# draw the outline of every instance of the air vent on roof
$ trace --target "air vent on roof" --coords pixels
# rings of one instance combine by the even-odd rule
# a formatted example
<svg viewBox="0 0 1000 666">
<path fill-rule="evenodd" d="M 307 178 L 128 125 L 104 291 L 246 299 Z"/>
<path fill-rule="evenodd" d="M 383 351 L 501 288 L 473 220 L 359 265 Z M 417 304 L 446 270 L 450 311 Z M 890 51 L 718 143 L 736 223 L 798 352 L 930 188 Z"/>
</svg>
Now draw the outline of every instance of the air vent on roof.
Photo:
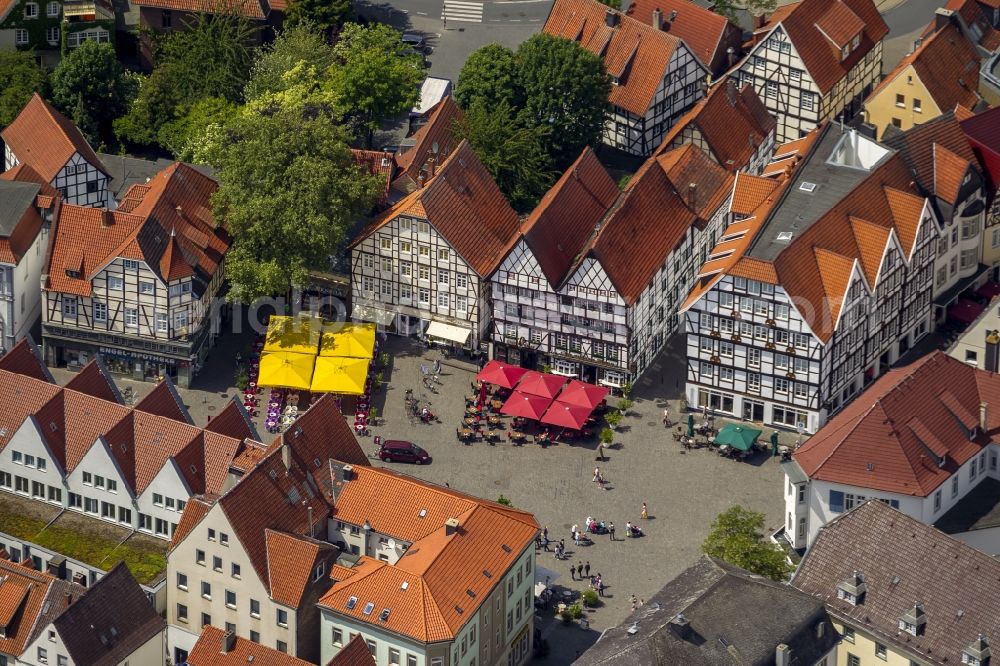
<svg viewBox="0 0 1000 666">
<path fill-rule="evenodd" d="M 269 475 L 272 480 L 276 480 L 277 476 L 277 475 L 276 471 L 272 469 L 272 470 L 269 471 Z"/>
<path fill-rule="evenodd" d="M 489 570 L 485 570 L 485 568 L 482 573 L 487 578 L 491 578 L 492 576 L 491 572 Z"/>
<path fill-rule="evenodd" d="M 636 634 L 638 631 L 638 623 L 633 623 L 629 628 L 627 631 L 627 634 L 632 635 Z"/>
<path fill-rule="evenodd" d="M 319 458 L 315 458 L 314 461 L 314 465 L 318 468 L 320 468 L 322 465 L 321 461 Z"/>
<path fill-rule="evenodd" d="M 456 605 L 455 607 L 454 605 L 454 609 L 457 613 L 462 614 L 464 613 L 464 609 L 461 607 Z"/>
<path fill-rule="evenodd" d="M 0 428 L 0 437 L 2 437 L 6 436 L 7 432 L 6 428 Z"/>
<path fill-rule="evenodd" d="M 102 644 L 107 647 L 111 645 L 105 634 L 99 634 L 99 639 Z"/>
<path fill-rule="evenodd" d="M 466 594 L 471 598 L 475 599 L 476 595 L 474 591 L 470 589 L 466 589 Z"/>
<path fill-rule="evenodd" d="M 287 494 L 288 499 L 290 504 L 295 505 L 301 498 L 301 497 L 297 489 L 293 486 L 288 489 Z"/>
<path fill-rule="evenodd" d="M 418 517 L 423 518 L 426 516 L 427 512 L 427 510 L 425 509 L 421 509 L 418 514 Z"/>
<path fill-rule="evenodd" d="M 363 609 L 363 614 L 366 615 L 370 615 L 372 612 L 374 608 L 374 603 L 372 602 L 367 602 Z"/>
<path fill-rule="evenodd" d="M 502 549 L 507 553 L 511 553 L 512 551 L 511 547 L 510 547 L 506 544 L 502 544 Z"/>
<path fill-rule="evenodd" d="M 120 447 L 123 453 L 127 453 L 127 444 L 123 443 L 122 443 Z"/>
<path fill-rule="evenodd" d="M 49 428 L 53 433 L 57 430 L 59 430 L 59 426 L 57 426 L 55 421 L 49 421 Z"/>
<path fill-rule="evenodd" d="M 404 581 L 401 585 L 400 589 L 405 591 L 406 590 L 408 589 L 409 585 L 408 581 Z"/>
<path fill-rule="evenodd" d="M 383 622 L 387 621 L 390 615 L 391 611 L 389 608 L 385 608 L 380 612 L 379 620 Z"/>
<path fill-rule="evenodd" d="M 353 610 L 357 604 L 358 598 L 355 596 L 351 596 L 348 600 L 346 606 L 347 610 Z"/>
<path fill-rule="evenodd" d="M 799 189 L 804 192 L 809 193 L 813 193 L 817 187 L 817 184 L 808 181 L 804 181 L 800 183 Z"/>
<path fill-rule="evenodd" d="M 793 232 L 779 232 L 776 239 L 780 242 L 790 242 L 793 236 Z"/>
<path fill-rule="evenodd" d="M 117 627 L 111 626 L 110 628 L 110 632 L 113 637 L 117 637 L 118 636 L 118 632 L 116 628 Z"/>
<path fill-rule="evenodd" d="M 190 465 L 189 469 L 192 474 L 197 474 L 197 467 L 194 465 Z"/>
</svg>

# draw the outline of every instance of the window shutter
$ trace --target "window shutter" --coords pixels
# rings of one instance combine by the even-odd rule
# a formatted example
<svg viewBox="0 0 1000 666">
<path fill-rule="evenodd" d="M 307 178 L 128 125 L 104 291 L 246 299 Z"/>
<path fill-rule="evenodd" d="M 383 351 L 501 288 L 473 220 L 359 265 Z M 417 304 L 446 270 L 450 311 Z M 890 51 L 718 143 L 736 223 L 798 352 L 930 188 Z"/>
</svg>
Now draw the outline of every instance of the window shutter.
<svg viewBox="0 0 1000 666">
<path fill-rule="evenodd" d="M 844 494 L 842 491 L 830 490 L 829 495 L 829 503 L 831 511 L 839 513 L 844 511 Z"/>
</svg>

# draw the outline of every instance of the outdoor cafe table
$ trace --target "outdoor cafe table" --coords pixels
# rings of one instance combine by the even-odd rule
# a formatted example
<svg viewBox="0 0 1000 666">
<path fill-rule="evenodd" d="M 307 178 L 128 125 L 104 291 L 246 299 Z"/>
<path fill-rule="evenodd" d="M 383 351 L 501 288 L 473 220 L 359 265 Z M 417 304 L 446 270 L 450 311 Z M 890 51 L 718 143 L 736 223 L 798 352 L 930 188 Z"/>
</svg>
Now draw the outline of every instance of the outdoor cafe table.
<svg viewBox="0 0 1000 666">
<path fill-rule="evenodd" d="M 489 416 L 487 420 L 490 426 L 498 426 L 503 424 L 502 419 L 498 416 Z"/>
<path fill-rule="evenodd" d="M 518 432 L 511 432 L 510 437 L 511 441 L 517 443 L 522 443 L 526 441 L 528 437 L 524 433 Z"/>
<path fill-rule="evenodd" d="M 477 407 L 473 406 L 470 406 L 466 408 L 466 414 L 475 415 L 480 413 L 480 411 Z"/>
<path fill-rule="evenodd" d="M 490 406 L 492 410 L 498 412 L 502 409 L 503 405 L 503 401 L 499 400 L 490 400 Z"/>
<path fill-rule="evenodd" d="M 475 418 L 471 417 L 468 418 L 465 418 L 463 421 L 467 426 L 474 427 L 478 424 Z"/>
</svg>

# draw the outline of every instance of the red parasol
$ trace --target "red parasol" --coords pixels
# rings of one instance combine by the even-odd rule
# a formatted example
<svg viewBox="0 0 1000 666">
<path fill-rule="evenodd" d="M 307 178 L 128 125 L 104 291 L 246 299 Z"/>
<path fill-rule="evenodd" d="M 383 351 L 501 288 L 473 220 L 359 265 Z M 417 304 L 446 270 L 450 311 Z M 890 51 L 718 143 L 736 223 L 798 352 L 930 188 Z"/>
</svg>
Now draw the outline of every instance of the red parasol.
<svg viewBox="0 0 1000 666">
<path fill-rule="evenodd" d="M 541 419 L 547 408 L 552 402 L 550 398 L 522 393 L 519 391 L 514 391 L 503 406 L 501 410 L 502 413 L 513 416 L 518 416 L 535 420 Z"/>
<path fill-rule="evenodd" d="M 546 424 L 579 430 L 583 428 L 591 412 L 590 408 L 567 404 L 557 401 L 552 403 L 540 421 Z"/>
<path fill-rule="evenodd" d="M 522 376 L 529 370 L 495 360 L 490 360 L 476 376 L 476 381 L 482 381 L 509 389 L 514 387 Z"/>
<path fill-rule="evenodd" d="M 558 396 L 558 401 L 566 404 L 590 408 L 591 410 L 596 408 L 609 393 L 609 389 L 577 380 L 572 380 L 563 390 Z"/>
<path fill-rule="evenodd" d="M 544 397 L 554 399 L 567 380 L 564 377 L 548 373 L 543 373 L 536 371 L 528 371 L 517 385 L 517 390 L 521 392 Z"/>
</svg>

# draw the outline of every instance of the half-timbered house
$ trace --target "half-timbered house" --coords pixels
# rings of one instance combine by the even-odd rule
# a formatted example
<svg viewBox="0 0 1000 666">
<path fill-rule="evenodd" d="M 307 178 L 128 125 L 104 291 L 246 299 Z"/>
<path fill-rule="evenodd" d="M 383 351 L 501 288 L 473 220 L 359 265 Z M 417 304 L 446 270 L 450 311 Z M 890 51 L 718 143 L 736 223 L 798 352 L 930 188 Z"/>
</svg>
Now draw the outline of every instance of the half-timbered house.
<svg viewBox="0 0 1000 666">
<path fill-rule="evenodd" d="M 730 222 L 698 274 L 696 284 L 681 309 L 685 317 L 688 362 L 686 395 L 689 405 L 749 420 L 815 432 L 832 412 L 838 410 L 931 329 L 934 261 L 940 227 L 933 207 L 912 176 L 903 156 L 852 131 L 830 123 L 811 136 L 803 158 L 793 170 L 781 169 L 773 179 L 738 173 L 730 210 Z"/>
<path fill-rule="evenodd" d="M 210 197 L 217 187 L 214 181 L 183 163 L 175 163 L 144 184 L 132 185 L 117 210 L 102 210 L 63 204 L 54 227 L 49 258 L 42 277 L 44 309 L 42 335 L 48 364 L 80 368 L 100 353 L 111 371 L 140 380 L 168 376 L 185 388 L 207 354 L 218 332 L 212 330 L 214 308 L 223 278 L 223 259 L 231 241 L 227 232 L 217 226 L 211 212 Z"/>
<path fill-rule="evenodd" d="M 705 98 L 700 101 L 673 126 L 656 152 L 660 154 L 689 143 L 697 146 L 729 172 L 744 171 L 756 175 L 770 162 L 775 146 L 776 121 L 750 85 L 738 86 L 733 78 L 727 77 L 713 86 Z"/>
<path fill-rule="evenodd" d="M 837 118 L 851 119 L 861 108 L 861 104 L 881 78 L 882 40 L 889 30 L 872 0 L 803 0 L 778 9 L 754 35 L 753 44 L 747 56 L 734 73 L 740 83 L 752 85 L 778 122 L 777 141 L 786 142 L 799 138 L 826 120 Z"/>
<path fill-rule="evenodd" d="M 576 41 L 583 48 L 603 58 L 612 83 L 603 139 L 604 143 L 634 155 L 647 156 L 659 146 L 670 127 L 703 95 L 701 85 L 709 74 L 706 67 L 682 40 L 660 29 L 619 12 L 595 0 L 555 0 L 543 29 L 546 33 Z"/>
<path fill-rule="evenodd" d="M 961 127 L 974 153 L 982 166 L 986 190 L 989 195 L 987 199 L 990 203 L 984 222 L 982 262 L 991 267 L 991 276 L 994 281 L 1000 281 L 1000 107 L 986 110 L 960 120 Z"/>
<path fill-rule="evenodd" d="M 0 133 L 4 143 L 4 169 L 9 170 L 20 164 L 30 166 L 44 181 L 60 192 L 63 202 L 81 206 L 108 207 L 115 205 L 109 188 L 110 176 L 99 158 L 75 125 L 55 109 L 36 92 L 12 123 Z"/>
<path fill-rule="evenodd" d="M 523 365 L 549 364 L 556 373 L 617 387 L 633 380 L 648 367 L 677 325 L 676 310 L 691 284 L 698 263 L 721 229 L 733 178 L 696 147 L 689 145 L 648 160 L 620 194 L 589 148 L 547 194 L 525 224 L 520 237 L 493 277 L 496 354 Z"/>
<path fill-rule="evenodd" d="M 438 167 L 431 163 L 425 176 L 419 176 L 418 188 L 369 224 L 351 243 L 353 317 L 388 325 L 389 331 L 402 335 L 425 337 L 448 344 L 476 347 L 485 339 L 491 322 L 490 293 L 488 280 L 517 233 L 518 217 L 471 148 L 464 140 Z"/>
<path fill-rule="evenodd" d="M 52 218 L 58 202 L 58 193 L 27 165 L 19 165 L 0 174 L 0 244 L 0 351 L 11 349 L 16 341 L 25 337 L 38 320 L 41 312 L 40 279 Z"/>
</svg>

